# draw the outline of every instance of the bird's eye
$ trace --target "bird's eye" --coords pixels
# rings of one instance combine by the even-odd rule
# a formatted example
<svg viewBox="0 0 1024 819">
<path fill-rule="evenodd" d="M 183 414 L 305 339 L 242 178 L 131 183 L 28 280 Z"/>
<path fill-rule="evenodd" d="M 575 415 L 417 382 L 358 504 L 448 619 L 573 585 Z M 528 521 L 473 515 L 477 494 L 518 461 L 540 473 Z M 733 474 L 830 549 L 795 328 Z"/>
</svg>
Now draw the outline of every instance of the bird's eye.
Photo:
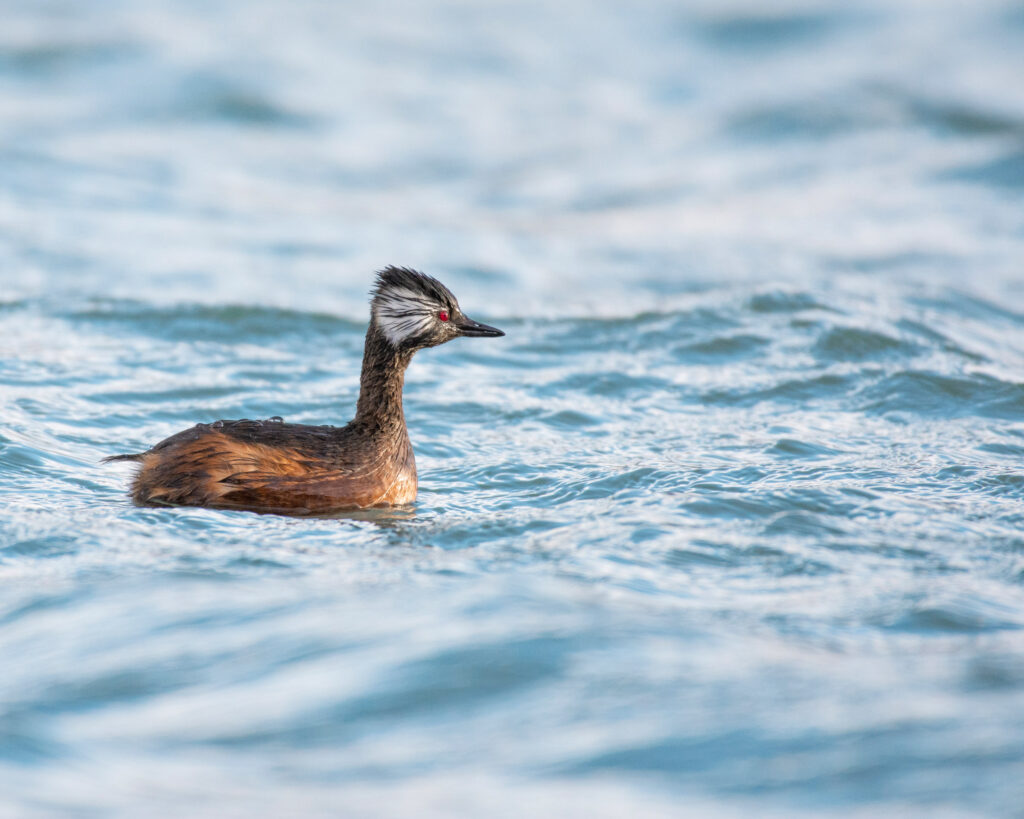
<svg viewBox="0 0 1024 819">
<path fill-rule="evenodd" d="M 449 321 L 450 316 L 447 310 L 441 309 L 438 314 L 438 318 L 443 322 Z"/>
</svg>

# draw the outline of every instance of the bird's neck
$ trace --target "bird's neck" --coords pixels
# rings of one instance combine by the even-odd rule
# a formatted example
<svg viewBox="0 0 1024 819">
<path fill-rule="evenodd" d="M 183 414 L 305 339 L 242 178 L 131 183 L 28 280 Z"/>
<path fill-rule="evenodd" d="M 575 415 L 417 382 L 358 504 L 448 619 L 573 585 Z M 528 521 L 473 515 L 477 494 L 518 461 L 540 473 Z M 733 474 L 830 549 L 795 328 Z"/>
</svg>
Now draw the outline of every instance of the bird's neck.
<svg viewBox="0 0 1024 819">
<path fill-rule="evenodd" d="M 390 344 L 378 328 L 371 322 L 366 336 L 360 384 L 360 391 L 354 421 L 364 425 L 371 433 L 406 433 L 403 409 L 402 395 L 405 371 L 412 358 L 413 350 L 398 350 Z"/>
</svg>

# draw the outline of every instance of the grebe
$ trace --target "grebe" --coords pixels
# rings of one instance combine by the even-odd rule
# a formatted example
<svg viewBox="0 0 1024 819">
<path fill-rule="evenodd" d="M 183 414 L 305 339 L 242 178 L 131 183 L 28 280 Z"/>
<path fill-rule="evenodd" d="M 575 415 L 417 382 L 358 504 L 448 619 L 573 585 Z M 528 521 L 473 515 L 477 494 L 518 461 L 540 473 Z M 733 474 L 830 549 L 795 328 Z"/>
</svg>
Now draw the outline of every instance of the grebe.
<svg viewBox="0 0 1024 819">
<path fill-rule="evenodd" d="M 440 345 L 457 337 L 500 337 L 504 332 L 466 317 L 451 291 L 435 278 L 409 268 L 389 267 L 378 273 L 372 293 L 370 324 L 366 334 L 359 395 L 354 419 L 344 427 L 285 424 L 278 416 L 267 421 L 242 419 L 200 424 L 169 437 L 142 453 L 111 456 L 103 460 L 140 462 L 130 493 L 135 504 L 151 506 L 182 505 L 298 515 L 411 503 L 417 494 L 417 472 L 403 413 L 402 394 L 405 371 L 417 349 Z"/>
</svg>

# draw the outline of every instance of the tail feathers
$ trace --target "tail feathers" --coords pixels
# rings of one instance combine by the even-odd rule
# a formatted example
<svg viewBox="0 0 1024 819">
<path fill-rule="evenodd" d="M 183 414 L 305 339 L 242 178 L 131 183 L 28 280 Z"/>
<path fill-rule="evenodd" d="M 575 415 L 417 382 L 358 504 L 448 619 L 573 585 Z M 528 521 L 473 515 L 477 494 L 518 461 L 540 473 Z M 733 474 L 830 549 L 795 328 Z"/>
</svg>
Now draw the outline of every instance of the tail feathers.
<svg viewBox="0 0 1024 819">
<path fill-rule="evenodd" d="M 123 461 L 141 461 L 144 457 L 146 453 L 136 453 L 132 454 L 123 454 L 106 457 L 101 460 L 102 463 L 107 463 Z"/>
</svg>

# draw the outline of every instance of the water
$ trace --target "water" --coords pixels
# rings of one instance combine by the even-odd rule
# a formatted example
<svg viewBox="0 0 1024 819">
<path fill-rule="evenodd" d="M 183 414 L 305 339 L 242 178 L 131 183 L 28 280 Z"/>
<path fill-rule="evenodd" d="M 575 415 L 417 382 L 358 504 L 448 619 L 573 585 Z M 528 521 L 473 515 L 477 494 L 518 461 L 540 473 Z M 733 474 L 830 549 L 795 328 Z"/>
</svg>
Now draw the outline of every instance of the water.
<svg viewBox="0 0 1024 819">
<path fill-rule="evenodd" d="M 1024 8 L 1015 2 L 545 3 L 110 2 L 5 1 L 0 52 L 0 816 L 452 816 L 1021 815 L 1024 790 Z M 200 420 L 281 415 L 291 422 L 345 423 L 354 405 L 371 272 L 391 262 L 425 268 L 451 285 L 469 314 L 507 330 L 504 340 L 464 340 L 418 354 L 408 375 L 406 407 L 422 483 L 414 512 L 306 520 L 202 510 L 133 509 L 125 497 L 129 468 L 98 459 L 144 447 Z"/>
</svg>

